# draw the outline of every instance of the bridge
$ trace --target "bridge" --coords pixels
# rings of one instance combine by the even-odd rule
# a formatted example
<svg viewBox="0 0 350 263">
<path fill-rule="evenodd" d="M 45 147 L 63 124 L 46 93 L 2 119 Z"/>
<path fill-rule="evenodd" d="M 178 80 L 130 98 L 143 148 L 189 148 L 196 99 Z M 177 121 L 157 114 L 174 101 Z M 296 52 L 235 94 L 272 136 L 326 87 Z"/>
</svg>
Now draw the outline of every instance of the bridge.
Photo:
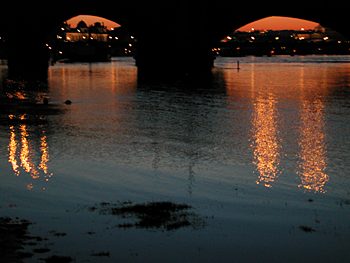
<svg viewBox="0 0 350 263">
<path fill-rule="evenodd" d="M 300 1 L 281 2 L 277 3 L 268 0 L 258 3 L 254 1 L 220 0 L 211 1 L 207 0 L 196 1 L 184 0 L 169 0 L 161 2 L 157 0 L 131 0 L 127 1 L 115 0 L 106 1 L 96 0 L 48 0 L 44 2 L 40 0 L 15 0 L 1 4 L 0 33 L 6 35 L 9 46 L 8 62 L 9 76 L 15 78 L 38 78 L 47 74 L 48 66 L 48 52 L 45 46 L 49 33 L 54 31 L 61 23 L 72 17 L 82 14 L 104 17 L 120 24 L 132 32 L 138 40 L 137 45 L 136 63 L 140 77 L 150 78 L 171 77 L 180 78 L 184 76 L 201 74 L 210 72 L 214 59 L 211 54 L 210 49 L 228 33 L 246 24 L 268 16 L 283 16 L 299 18 L 313 21 L 337 31 L 349 37 L 350 31 L 347 25 L 347 9 L 338 0 L 328 4 L 315 1 L 310 2 Z"/>
</svg>

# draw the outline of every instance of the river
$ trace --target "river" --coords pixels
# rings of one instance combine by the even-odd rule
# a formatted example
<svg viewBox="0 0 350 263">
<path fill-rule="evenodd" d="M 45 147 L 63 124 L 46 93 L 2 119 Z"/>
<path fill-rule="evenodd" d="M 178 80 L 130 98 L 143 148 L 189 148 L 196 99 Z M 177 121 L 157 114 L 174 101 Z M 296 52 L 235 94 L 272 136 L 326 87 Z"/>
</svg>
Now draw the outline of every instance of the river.
<svg viewBox="0 0 350 263">
<path fill-rule="evenodd" d="M 49 238 L 40 245 L 51 249 L 45 254 L 37 254 L 25 261 L 34 262 L 51 254 L 70 256 L 78 262 L 237 262 L 350 262 L 350 223 L 350 56 L 278 56 L 270 57 L 216 58 L 212 79 L 198 82 L 145 85 L 137 82 L 137 70 L 131 58 L 115 58 L 109 63 L 59 63 L 49 67 L 48 88 L 38 91 L 8 90 L 2 89 L 2 97 L 20 100 L 30 99 L 39 102 L 48 97 L 50 110 L 41 111 L 8 109 L 0 113 L 0 216 L 24 218 L 36 223 L 30 226 L 30 232 Z M 108 214 L 91 212 L 100 204 L 124 202 L 141 203 L 164 201 L 188 204 L 200 224 L 169 231 L 163 228 L 118 227 L 119 222 L 125 219 Z M 6 65 L 0 64 L 0 79 L 6 79 Z M 69 99 L 73 104 L 64 104 Z"/>
</svg>

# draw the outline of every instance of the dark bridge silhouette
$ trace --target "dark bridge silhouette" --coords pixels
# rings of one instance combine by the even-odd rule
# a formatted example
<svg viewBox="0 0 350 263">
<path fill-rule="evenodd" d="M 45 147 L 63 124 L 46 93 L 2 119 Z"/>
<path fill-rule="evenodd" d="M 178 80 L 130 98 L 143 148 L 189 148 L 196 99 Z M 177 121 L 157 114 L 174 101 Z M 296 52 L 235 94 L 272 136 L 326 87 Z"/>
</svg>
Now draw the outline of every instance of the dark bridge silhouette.
<svg viewBox="0 0 350 263">
<path fill-rule="evenodd" d="M 140 1 L 136 0 L 123 1 L 115 0 L 110 1 L 92 0 L 48 0 L 44 2 L 40 0 L 14 0 L 9 3 L 1 4 L 0 31 L 7 36 L 9 47 L 8 62 L 9 74 L 14 77 L 21 77 L 25 78 L 42 76 L 47 73 L 48 65 L 48 58 L 47 49 L 44 45 L 49 33 L 54 31 L 62 22 L 77 15 L 84 14 L 100 16 L 117 22 L 131 31 L 138 38 L 137 47 L 136 62 L 139 74 L 146 77 L 157 78 L 161 76 L 181 77 L 187 75 L 209 73 L 214 61 L 210 51 L 213 46 L 228 33 L 250 22 L 269 16 L 286 16 L 310 20 L 330 28 L 350 37 L 350 31 L 347 26 L 348 14 L 340 0 L 327 5 L 316 1 L 311 2 L 297 1 L 274 3 L 268 0 L 257 4 L 253 1 L 219 0 L 211 1 L 169 0 L 161 2 L 157 0 Z"/>
</svg>

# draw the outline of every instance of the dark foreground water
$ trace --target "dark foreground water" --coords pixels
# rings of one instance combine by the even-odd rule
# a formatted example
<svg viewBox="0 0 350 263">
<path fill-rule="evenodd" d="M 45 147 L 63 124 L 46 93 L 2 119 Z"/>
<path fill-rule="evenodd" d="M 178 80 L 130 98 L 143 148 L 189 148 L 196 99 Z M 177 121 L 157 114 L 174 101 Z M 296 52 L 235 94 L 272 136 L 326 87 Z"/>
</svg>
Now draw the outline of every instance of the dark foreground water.
<svg viewBox="0 0 350 263">
<path fill-rule="evenodd" d="M 37 248 L 48 248 L 48 252 L 37 253 L 25 261 L 32 262 L 54 255 L 69 256 L 79 262 L 350 262 L 350 141 L 350 56 L 321 56 L 287 57 L 240 58 L 240 70 L 235 69 L 237 58 L 217 58 L 212 81 L 199 81 L 188 84 L 144 85 L 137 84 L 137 71 L 131 59 L 116 59 L 111 63 L 81 64 L 56 64 L 49 69 L 48 89 L 38 92 L 3 90 L 0 117 L 0 216 L 25 218 L 31 221 L 30 232 L 48 239 L 33 246 L 25 246 L 24 251 L 30 252 Z M 123 216 L 98 211 L 102 207 L 121 202 L 143 203 L 165 201 L 192 206 L 189 213 L 191 224 L 168 229 L 163 226 L 144 227 L 135 223 L 136 218 L 129 214 Z M 8 101 L 42 101 L 44 97 L 49 98 L 49 105 L 43 109 L 29 106 L 13 105 Z M 6 77 L 6 67 L 0 64 L 2 80 Z M 68 99 L 72 101 L 71 106 L 63 103 Z"/>
</svg>

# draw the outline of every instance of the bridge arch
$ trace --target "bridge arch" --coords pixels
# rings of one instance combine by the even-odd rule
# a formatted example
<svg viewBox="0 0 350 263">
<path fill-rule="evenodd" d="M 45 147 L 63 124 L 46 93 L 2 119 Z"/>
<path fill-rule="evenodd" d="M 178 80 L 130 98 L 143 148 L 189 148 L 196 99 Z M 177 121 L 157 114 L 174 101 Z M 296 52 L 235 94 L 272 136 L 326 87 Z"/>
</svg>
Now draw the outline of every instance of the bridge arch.
<svg viewBox="0 0 350 263">
<path fill-rule="evenodd" d="M 33 0 L 17 0 L 6 4 L 0 18 L 0 27 L 7 31 L 11 48 L 8 61 L 9 71 L 30 75 L 35 74 L 34 70 L 28 73 L 28 68 L 37 69 L 47 70 L 47 55 L 42 49 L 42 44 L 45 36 L 44 32 L 48 32 L 62 21 L 79 14 L 88 14 L 101 16 L 126 26 L 138 36 L 138 52 L 136 58 L 138 69 L 149 74 L 154 73 L 156 78 L 170 71 L 175 78 L 188 74 L 193 71 L 205 71 L 210 72 L 213 60 L 209 51 L 215 43 L 235 28 L 264 17 L 275 15 L 300 18 L 317 22 L 326 27 L 331 28 L 349 37 L 347 9 L 339 2 L 319 5 L 318 1 L 312 0 L 307 2 L 298 0 L 288 4 L 277 4 L 272 1 L 257 2 L 228 0 L 206 1 L 169 0 L 163 3 L 156 0 L 145 1 L 141 0 L 125 1 L 107 1 L 103 3 L 99 0 L 62 0 L 58 2 Z M 33 68 L 33 62 L 38 64 Z M 21 31 L 21 38 L 17 35 Z M 160 68 L 165 72 L 159 72 Z M 22 29 L 24 24 L 26 30 Z"/>
<path fill-rule="evenodd" d="M 279 16 L 271 16 L 252 21 L 247 17 L 235 20 L 234 26 L 228 31 L 226 35 L 217 40 L 216 46 L 211 49 L 216 55 L 229 56 L 262 55 L 284 55 L 288 54 L 292 55 L 323 54 L 349 54 L 349 47 L 348 40 L 345 36 L 330 28 L 323 27 L 320 23 L 300 18 Z"/>
<path fill-rule="evenodd" d="M 67 60 L 73 62 L 97 62 L 110 61 L 112 56 L 133 56 L 134 54 L 137 42 L 135 35 L 122 25 L 116 21 L 112 21 L 103 17 L 87 15 L 79 15 L 62 22 L 50 33 L 45 44 L 49 52 L 52 65 L 57 61 L 63 61 Z"/>
</svg>

